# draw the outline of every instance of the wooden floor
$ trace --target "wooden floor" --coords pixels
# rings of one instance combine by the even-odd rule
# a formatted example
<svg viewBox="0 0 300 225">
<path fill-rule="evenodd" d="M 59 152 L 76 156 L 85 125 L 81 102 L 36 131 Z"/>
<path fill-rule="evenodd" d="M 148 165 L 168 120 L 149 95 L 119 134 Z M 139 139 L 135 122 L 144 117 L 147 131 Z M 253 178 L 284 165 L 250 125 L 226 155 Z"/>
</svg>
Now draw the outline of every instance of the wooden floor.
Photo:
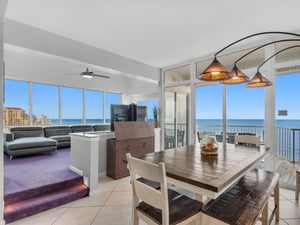
<svg viewBox="0 0 300 225">
<path fill-rule="evenodd" d="M 277 159 L 277 167 L 276 171 L 281 174 L 280 182 L 280 186 L 283 188 L 294 190 L 295 188 L 296 170 L 300 170 L 300 163 L 293 163 L 287 160 L 278 158 L 280 159 Z"/>
</svg>

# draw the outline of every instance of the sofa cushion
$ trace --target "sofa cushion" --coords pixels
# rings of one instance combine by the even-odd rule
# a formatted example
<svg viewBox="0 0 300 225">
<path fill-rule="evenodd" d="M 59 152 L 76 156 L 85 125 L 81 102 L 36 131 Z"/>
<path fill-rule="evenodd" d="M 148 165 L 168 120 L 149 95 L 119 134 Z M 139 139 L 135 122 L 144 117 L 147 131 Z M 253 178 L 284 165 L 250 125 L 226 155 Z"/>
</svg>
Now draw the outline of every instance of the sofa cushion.
<svg viewBox="0 0 300 225">
<path fill-rule="evenodd" d="M 68 135 L 62 135 L 58 136 L 54 136 L 48 137 L 55 140 L 59 142 L 63 142 L 70 141 L 70 136 Z"/>
<path fill-rule="evenodd" d="M 29 137 L 44 137 L 44 131 L 42 127 L 14 127 L 10 129 L 10 132 L 14 134 L 14 139 L 24 138 Z"/>
<path fill-rule="evenodd" d="M 71 128 L 68 126 L 53 126 L 49 127 L 44 127 L 45 137 L 50 137 L 63 135 L 63 136 L 67 135 L 72 132 Z"/>
<path fill-rule="evenodd" d="M 57 145 L 57 141 L 49 138 L 41 137 L 29 137 L 25 138 L 18 138 L 11 142 L 6 142 L 5 144 L 7 149 L 11 151 L 12 150 L 16 150 L 29 148 L 42 147 L 55 146 Z"/>
<path fill-rule="evenodd" d="M 72 128 L 72 133 L 81 132 L 90 132 L 95 130 L 93 128 L 92 125 L 74 125 L 70 128 Z"/>
</svg>

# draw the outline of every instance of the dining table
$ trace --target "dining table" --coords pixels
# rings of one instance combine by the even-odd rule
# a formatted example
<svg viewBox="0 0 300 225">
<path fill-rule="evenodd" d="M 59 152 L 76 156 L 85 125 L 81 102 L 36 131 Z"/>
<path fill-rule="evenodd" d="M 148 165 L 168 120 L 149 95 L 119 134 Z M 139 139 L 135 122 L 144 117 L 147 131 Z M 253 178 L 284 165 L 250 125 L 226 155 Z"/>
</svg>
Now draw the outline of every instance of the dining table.
<svg viewBox="0 0 300 225">
<path fill-rule="evenodd" d="M 271 149 L 261 145 L 259 148 L 242 145 L 228 144 L 218 143 L 218 152 L 214 155 L 205 155 L 201 153 L 200 144 L 186 146 L 164 150 L 144 155 L 140 158 L 147 161 L 155 163 L 163 162 L 165 164 L 167 180 L 168 183 L 195 193 L 196 198 L 202 201 L 211 199 L 215 199 L 241 178 L 245 174 L 251 169 L 257 166 L 269 153 Z"/>
</svg>

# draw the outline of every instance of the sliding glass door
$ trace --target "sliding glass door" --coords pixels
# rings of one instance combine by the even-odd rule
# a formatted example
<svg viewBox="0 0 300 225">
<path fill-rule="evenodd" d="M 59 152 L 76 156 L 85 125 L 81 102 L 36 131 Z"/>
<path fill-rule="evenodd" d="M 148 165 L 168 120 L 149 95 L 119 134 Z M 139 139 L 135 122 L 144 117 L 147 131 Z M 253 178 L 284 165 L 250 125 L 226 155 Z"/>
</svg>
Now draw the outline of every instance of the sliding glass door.
<svg viewBox="0 0 300 225">
<path fill-rule="evenodd" d="M 164 140 L 164 148 L 166 149 L 178 147 L 182 146 L 187 145 L 187 143 L 189 132 L 189 123 L 190 117 L 189 119 L 190 111 L 189 113 L 190 90 L 190 86 L 179 86 L 175 87 L 165 88 L 165 110 L 164 108 L 165 113 L 164 118 L 165 118 L 164 127 L 165 134 L 164 135 L 165 139 Z"/>
</svg>

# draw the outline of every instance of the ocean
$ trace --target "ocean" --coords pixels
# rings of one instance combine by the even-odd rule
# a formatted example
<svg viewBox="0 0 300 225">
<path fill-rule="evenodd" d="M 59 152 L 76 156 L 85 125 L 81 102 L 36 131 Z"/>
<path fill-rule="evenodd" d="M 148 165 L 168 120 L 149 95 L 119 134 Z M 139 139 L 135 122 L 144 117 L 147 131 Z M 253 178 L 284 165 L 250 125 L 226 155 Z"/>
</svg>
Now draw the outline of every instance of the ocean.
<svg viewBox="0 0 300 225">
<path fill-rule="evenodd" d="M 228 119 L 227 122 L 227 126 L 264 126 L 264 120 L 262 119 Z M 300 129 L 300 119 L 298 120 L 285 120 L 281 119 L 276 121 L 275 127 L 288 128 L 293 128 Z M 198 119 L 196 120 L 196 124 L 199 128 L 199 126 L 216 125 L 222 125 L 222 119 Z M 102 119 L 86 119 L 86 124 L 93 124 L 110 123 L 110 119 L 105 119 L 105 121 Z M 83 123 L 83 119 L 62 119 L 62 124 L 81 124 Z M 51 124 L 58 124 L 58 119 L 52 119 L 50 120 Z M 153 120 L 149 118 L 148 122 L 153 122 Z"/>
<path fill-rule="evenodd" d="M 227 126 L 264 126 L 264 120 L 262 119 L 227 119 Z M 275 121 L 275 127 L 286 128 L 295 128 L 300 129 L 300 119 L 298 120 L 285 120 L 281 119 Z M 197 119 L 197 124 L 198 126 L 215 125 L 222 125 L 222 119 Z"/>
</svg>

